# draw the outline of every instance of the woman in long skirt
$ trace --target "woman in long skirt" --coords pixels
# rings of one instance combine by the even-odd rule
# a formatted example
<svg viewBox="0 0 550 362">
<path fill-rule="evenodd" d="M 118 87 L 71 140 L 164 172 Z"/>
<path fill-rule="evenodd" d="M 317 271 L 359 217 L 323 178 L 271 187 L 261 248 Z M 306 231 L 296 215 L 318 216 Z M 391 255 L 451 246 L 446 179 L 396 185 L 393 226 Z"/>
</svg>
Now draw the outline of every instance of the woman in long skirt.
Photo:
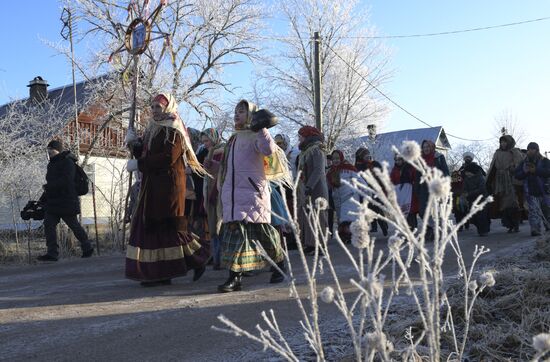
<svg viewBox="0 0 550 362">
<path fill-rule="evenodd" d="M 142 140 L 132 140 L 136 145 L 132 148 L 137 159 L 128 161 L 127 169 L 131 172 L 139 170 L 142 174 L 141 188 L 136 209 L 132 218 L 129 243 L 127 251 L 125 273 L 127 278 L 139 281 L 145 286 L 170 284 L 172 278 L 186 275 L 189 268 L 194 270 L 194 280 L 198 280 L 205 270 L 204 266 L 208 256 L 208 249 L 197 236 L 187 231 L 187 221 L 184 215 L 186 186 L 186 165 L 190 166 L 194 171 L 202 175 L 208 175 L 198 162 L 192 149 L 186 129 L 178 115 L 176 100 L 169 94 L 160 94 L 152 100 L 152 110 L 153 118 L 149 123 Z"/>
<path fill-rule="evenodd" d="M 243 99 L 236 105 L 234 120 L 236 130 L 227 143 L 220 176 L 223 222 L 220 234 L 222 245 L 222 262 L 229 270 L 229 276 L 226 282 L 218 287 L 219 292 L 230 292 L 240 290 L 242 273 L 262 269 L 269 265 L 261 251 L 260 246 L 282 271 L 284 268 L 284 257 L 279 234 L 271 224 L 271 204 L 269 190 L 268 169 L 270 164 L 281 163 L 287 166 L 285 154 L 278 147 L 265 127 L 256 132 L 250 129 L 253 114 L 257 109 L 255 105 Z M 281 282 L 285 279 L 276 269 L 270 279 L 271 284 Z M 274 163 L 268 161 L 265 157 L 275 157 L 279 160 Z M 286 176 L 290 180 L 290 173 L 286 167 Z"/>
</svg>

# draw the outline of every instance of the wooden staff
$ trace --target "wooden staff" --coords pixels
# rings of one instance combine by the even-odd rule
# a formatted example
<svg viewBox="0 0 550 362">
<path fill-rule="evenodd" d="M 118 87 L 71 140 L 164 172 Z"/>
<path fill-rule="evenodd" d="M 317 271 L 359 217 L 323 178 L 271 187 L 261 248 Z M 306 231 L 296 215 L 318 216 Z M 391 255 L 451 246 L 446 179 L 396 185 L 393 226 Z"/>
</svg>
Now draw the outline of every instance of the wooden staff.
<svg viewBox="0 0 550 362">
<path fill-rule="evenodd" d="M 133 56 L 133 69 L 134 75 L 132 90 L 133 91 L 132 98 L 132 102 L 130 112 L 128 131 L 134 130 L 134 127 L 137 110 L 137 95 L 139 79 L 139 72 L 138 68 L 139 64 L 139 57 L 137 54 Z M 121 250 L 125 250 L 126 225 L 127 211 L 132 184 L 133 178 L 133 172 L 129 172 L 129 180 L 128 187 L 125 200 L 124 209 L 122 231 L 122 235 Z M 132 147 L 130 147 L 130 159 L 133 159 Z"/>
<path fill-rule="evenodd" d="M 96 202 L 95 186 L 95 182 L 92 182 L 92 192 L 93 208 L 94 218 L 96 246 L 98 257 L 100 254 L 100 247 L 98 233 L 97 213 Z"/>
</svg>

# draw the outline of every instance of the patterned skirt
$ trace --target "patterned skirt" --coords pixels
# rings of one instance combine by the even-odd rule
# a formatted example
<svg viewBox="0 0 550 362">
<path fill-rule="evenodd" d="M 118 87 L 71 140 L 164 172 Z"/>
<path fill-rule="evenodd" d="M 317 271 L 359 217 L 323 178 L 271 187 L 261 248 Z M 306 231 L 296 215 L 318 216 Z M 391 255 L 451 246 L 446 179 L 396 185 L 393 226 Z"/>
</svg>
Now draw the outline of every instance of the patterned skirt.
<svg viewBox="0 0 550 362">
<path fill-rule="evenodd" d="M 222 253 L 221 260 L 222 264 L 235 272 L 242 272 L 262 269 L 270 264 L 262 255 L 254 241 L 261 245 L 269 257 L 276 263 L 283 261 L 284 257 L 279 234 L 275 228 L 269 224 L 263 223 L 253 223 L 231 222 L 223 224 L 220 233 Z"/>
<path fill-rule="evenodd" d="M 186 275 L 188 270 L 198 268 L 205 264 L 209 256 L 209 247 L 194 234 L 187 231 L 185 218 L 172 218 L 155 222 L 151 221 L 146 225 L 143 219 L 143 205 L 140 203 L 132 221 L 129 244 L 127 250 L 125 274 L 127 278 L 140 281 L 160 281 Z"/>
</svg>

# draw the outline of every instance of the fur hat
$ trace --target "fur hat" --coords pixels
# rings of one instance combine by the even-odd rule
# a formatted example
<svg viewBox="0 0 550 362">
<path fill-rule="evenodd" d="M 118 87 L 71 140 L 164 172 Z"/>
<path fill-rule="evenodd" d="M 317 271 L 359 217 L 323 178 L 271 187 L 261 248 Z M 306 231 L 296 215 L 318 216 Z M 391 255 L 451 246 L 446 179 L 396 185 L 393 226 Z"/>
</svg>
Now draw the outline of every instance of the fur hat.
<svg viewBox="0 0 550 362">
<path fill-rule="evenodd" d="M 48 143 L 47 148 L 49 148 L 57 150 L 58 152 L 62 152 L 64 149 L 62 142 L 57 140 L 53 140 Z"/>
</svg>

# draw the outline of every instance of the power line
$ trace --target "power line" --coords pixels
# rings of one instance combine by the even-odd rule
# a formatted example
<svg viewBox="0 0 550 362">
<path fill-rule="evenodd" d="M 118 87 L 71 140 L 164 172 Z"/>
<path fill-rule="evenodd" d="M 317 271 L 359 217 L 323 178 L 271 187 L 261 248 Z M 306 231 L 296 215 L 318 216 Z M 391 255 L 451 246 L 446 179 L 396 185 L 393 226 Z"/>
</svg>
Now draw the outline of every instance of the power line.
<svg viewBox="0 0 550 362">
<path fill-rule="evenodd" d="M 514 26 L 543 21 L 549 20 L 550 17 L 544 17 L 540 18 L 522 21 L 497 25 L 480 27 L 441 32 L 399 35 L 375 36 L 365 36 L 345 37 L 343 38 L 360 39 L 362 38 L 367 39 L 384 39 L 407 38 L 430 37 L 439 36 L 481 31 Z"/>
<path fill-rule="evenodd" d="M 341 39 L 389 39 L 410 38 L 431 37 L 448 35 L 489 30 L 500 28 L 509 27 L 550 20 L 550 15 L 549 17 L 545 17 L 521 21 L 496 25 L 464 29 L 448 31 L 428 33 L 398 35 L 374 36 L 342 36 Z M 252 36 L 257 39 L 266 40 L 290 41 L 297 39 L 292 36 L 273 36 L 256 34 Z M 279 20 L 287 21 L 289 19 L 275 18 Z M 303 39 L 307 38 L 304 34 Z"/>
<path fill-rule="evenodd" d="M 431 37 L 448 35 L 489 30 L 500 28 L 509 27 L 550 20 L 550 16 L 544 17 L 496 25 L 454 30 L 449 31 L 426 33 L 397 35 L 363 36 L 343 36 L 342 39 L 391 39 L 408 38 Z M 287 37 L 281 36 L 273 37 L 257 35 L 256 37 L 263 39 L 270 39 L 283 41 L 295 39 L 292 37 Z M 278 18 L 273 18 L 275 19 L 285 21 L 289 21 L 288 19 Z"/>
<path fill-rule="evenodd" d="M 374 89 L 390 102 L 404 112 L 413 118 L 429 127 L 434 127 L 428 123 L 406 109 L 388 96 L 377 87 L 365 77 L 351 65 L 342 57 L 331 47 L 325 43 L 325 46 L 329 49 L 350 68 L 354 72 L 358 75 L 365 81 Z M 447 132 L 446 131 L 446 135 L 460 140 L 472 142 L 483 142 L 488 141 L 494 138 L 482 139 L 469 139 L 457 136 L 456 136 Z"/>
</svg>

